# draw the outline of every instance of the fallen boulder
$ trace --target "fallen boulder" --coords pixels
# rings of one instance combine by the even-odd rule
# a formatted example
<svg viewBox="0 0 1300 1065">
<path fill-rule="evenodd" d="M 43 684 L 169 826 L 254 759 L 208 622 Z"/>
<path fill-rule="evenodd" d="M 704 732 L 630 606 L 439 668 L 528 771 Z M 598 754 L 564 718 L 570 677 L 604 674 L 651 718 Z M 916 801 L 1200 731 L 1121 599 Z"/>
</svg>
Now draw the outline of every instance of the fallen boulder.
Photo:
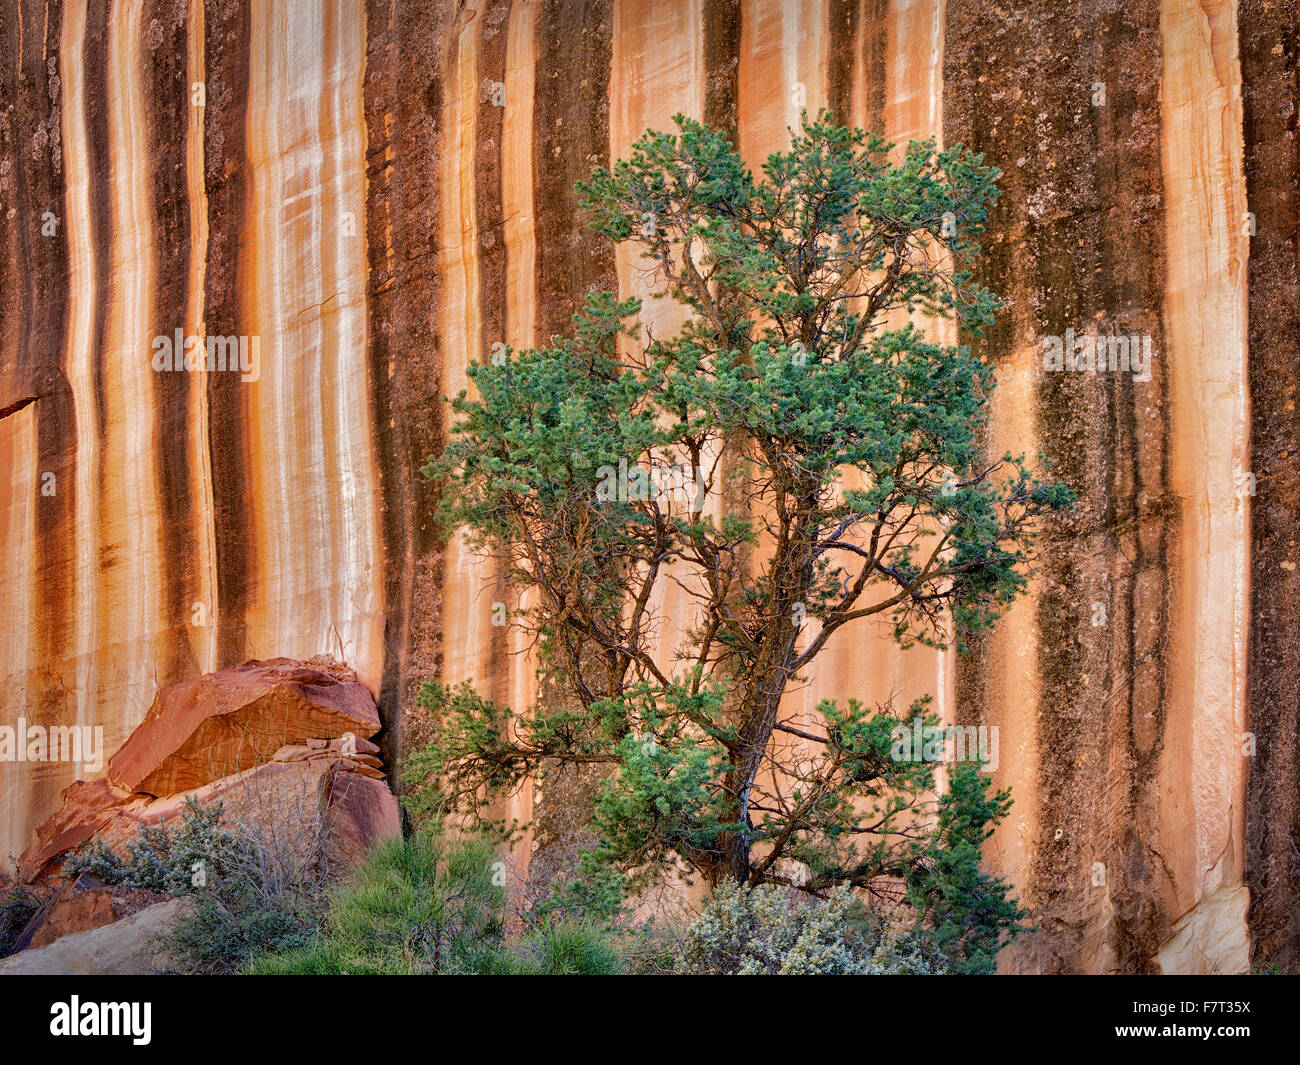
<svg viewBox="0 0 1300 1065">
<path fill-rule="evenodd" d="M 297 866 L 318 863 L 329 869 L 349 868 L 361 859 L 369 846 L 381 838 L 401 833 L 400 807 L 381 772 L 327 749 L 310 751 L 307 757 L 281 758 L 279 753 L 266 763 L 192 791 L 156 799 L 128 810 L 98 833 L 101 839 L 119 854 L 144 824 L 171 823 L 180 817 L 188 800 L 204 804 L 222 802 L 224 824 L 242 827 L 264 847 L 277 851 L 278 864 Z"/>
<path fill-rule="evenodd" d="M 380 723 L 374 697 L 350 672 L 328 671 L 315 665 L 279 658 L 266 661 L 253 661 L 162 688 L 143 721 L 108 762 L 107 777 L 110 784 L 128 792 L 162 796 L 188 791 L 266 762 L 282 746 L 300 744 L 309 738 L 338 738 L 350 734 L 365 739 L 379 731 Z"/>
<path fill-rule="evenodd" d="M 63 791 L 64 806 L 37 828 L 35 841 L 18 859 L 19 878 L 26 884 L 48 882 L 60 872 L 67 855 L 97 836 L 120 855 L 144 824 L 163 824 L 180 817 L 187 801 L 222 803 L 225 823 L 249 827 L 282 845 L 303 849 L 294 859 L 352 865 L 378 837 L 401 832 L 399 806 L 386 781 L 378 747 L 366 739 L 380 728 L 374 700 L 352 671 L 329 660 L 252 662 L 163 688 L 143 722 L 111 758 L 107 778 L 76 782 Z M 234 766 L 227 773 L 217 772 L 220 765 Z"/>
<path fill-rule="evenodd" d="M 148 975 L 166 972 L 168 962 L 158 949 L 157 940 L 193 903 L 188 899 L 177 898 L 148 906 L 129 916 L 98 928 L 66 935 L 42 947 L 24 950 L 0 961 L 0 975 Z"/>
</svg>

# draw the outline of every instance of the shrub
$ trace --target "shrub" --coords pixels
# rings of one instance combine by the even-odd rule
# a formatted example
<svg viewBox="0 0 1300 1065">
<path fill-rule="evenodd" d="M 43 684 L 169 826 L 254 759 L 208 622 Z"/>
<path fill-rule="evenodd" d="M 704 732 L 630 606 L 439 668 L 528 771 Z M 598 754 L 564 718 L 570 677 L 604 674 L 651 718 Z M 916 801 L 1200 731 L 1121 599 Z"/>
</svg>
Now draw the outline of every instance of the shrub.
<svg viewBox="0 0 1300 1065">
<path fill-rule="evenodd" d="M 11 953 L 18 937 L 40 907 L 40 899 L 29 889 L 19 886 L 14 886 L 0 900 L 0 958 L 6 957 Z"/>
<path fill-rule="evenodd" d="M 141 824 L 134 839 L 126 843 L 124 856 L 120 856 L 98 835 L 66 861 L 64 875 L 71 880 L 84 873 L 110 884 L 118 884 L 175 896 L 189 895 L 207 876 L 208 871 L 227 864 L 240 846 L 236 834 L 221 823 L 225 805 L 218 801 L 206 806 L 186 797 L 177 823 Z"/>
<path fill-rule="evenodd" d="M 255 958 L 243 968 L 250 975 L 335 975 L 352 974 L 613 975 L 627 970 L 615 938 L 607 928 L 584 921 L 545 917 L 523 935 L 510 937 L 505 932 L 506 892 L 494 872 L 502 867 L 491 844 L 483 836 L 451 840 L 429 829 L 405 840 L 386 840 L 371 851 L 366 861 L 334 895 L 319 935 L 310 946 Z"/>
<path fill-rule="evenodd" d="M 411 838 L 383 840 L 331 900 L 323 928 L 313 945 L 281 956 L 257 958 L 245 970 L 256 975 L 281 974 L 369 973 L 408 974 L 466 972 L 474 970 L 487 942 L 500 935 L 505 891 L 493 881 L 494 852 L 489 844 L 479 839 L 448 840 L 433 832 L 423 832 Z"/>
<path fill-rule="evenodd" d="M 213 974 L 236 972 L 253 954 L 304 947 L 312 942 L 325 902 L 325 867 L 320 858 L 321 826 L 281 797 L 281 805 L 272 813 L 267 802 L 256 813 L 227 823 L 222 802 L 203 805 L 188 797 L 176 823 L 143 824 L 120 856 L 98 836 L 67 862 L 67 876 L 88 873 L 110 884 L 122 884 L 177 896 L 193 896 L 194 904 L 161 936 L 158 945 L 178 972 Z"/>
<path fill-rule="evenodd" d="M 226 974 L 236 972 L 250 957 L 265 951 L 280 951 L 307 946 L 313 941 L 322 903 L 313 894 L 288 891 L 265 893 L 247 877 L 229 874 L 210 889 L 196 894 L 194 908 L 180 917 L 162 938 L 160 945 L 179 971 L 197 974 Z"/>
<path fill-rule="evenodd" d="M 618 975 L 626 972 L 626 965 L 609 931 L 601 926 L 577 921 L 547 921 L 520 940 L 502 942 L 483 952 L 478 959 L 477 972 L 489 975 Z"/>
<path fill-rule="evenodd" d="M 903 913 L 867 911 L 847 885 L 834 889 L 825 900 L 807 901 L 789 888 L 767 886 L 751 887 L 723 881 L 687 932 L 681 969 L 689 974 L 768 975 L 935 975 L 947 971 L 942 954 L 915 931 Z"/>
</svg>

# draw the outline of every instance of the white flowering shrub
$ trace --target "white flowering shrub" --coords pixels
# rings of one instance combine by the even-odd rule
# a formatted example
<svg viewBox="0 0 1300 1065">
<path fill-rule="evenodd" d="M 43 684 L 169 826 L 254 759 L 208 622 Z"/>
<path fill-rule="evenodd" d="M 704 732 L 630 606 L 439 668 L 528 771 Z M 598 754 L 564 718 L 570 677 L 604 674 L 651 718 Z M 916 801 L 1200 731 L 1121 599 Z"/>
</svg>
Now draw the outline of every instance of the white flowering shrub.
<svg viewBox="0 0 1300 1065">
<path fill-rule="evenodd" d="M 847 885 L 835 890 L 826 900 L 815 900 L 780 886 L 746 887 L 727 881 L 720 885 L 686 934 L 682 971 L 693 974 L 774 975 L 939 975 L 949 971 L 942 954 L 916 930 L 914 922 L 901 910 L 889 912 L 867 910 Z"/>
</svg>

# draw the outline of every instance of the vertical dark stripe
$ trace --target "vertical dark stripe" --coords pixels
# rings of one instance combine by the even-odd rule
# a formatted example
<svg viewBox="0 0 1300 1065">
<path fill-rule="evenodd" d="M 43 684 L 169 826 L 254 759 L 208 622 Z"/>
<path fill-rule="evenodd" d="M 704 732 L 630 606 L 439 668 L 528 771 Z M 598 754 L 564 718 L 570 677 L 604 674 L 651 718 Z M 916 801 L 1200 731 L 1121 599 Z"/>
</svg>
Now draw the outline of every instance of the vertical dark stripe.
<svg viewBox="0 0 1300 1065">
<path fill-rule="evenodd" d="M 741 0 L 703 0 L 704 61 L 706 70 L 705 96 L 703 121 L 711 127 L 726 133 L 735 144 L 738 137 L 738 81 L 741 32 Z"/>
<path fill-rule="evenodd" d="M 612 10 L 610 0 L 543 0 L 538 16 L 534 108 L 534 205 L 537 275 L 537 338 L 543 344 L 552 336 L 572 335 L 572 319 L 590 291 L 618 291 L 613 252 L 610 242 L 589 229 L 573 184 L 609 160 L 609 99 L 612 52 Z M 552 879 L 577 875 L 577 855 L 595 843 L 585 828 L 602 778 L 599 770 L 587 767 L 543 766 L 544 797 L 533 810 L 533 852 L 529 859 L 527 893 L 543 895 Z M 545 682 L 538 701 L 546 705 L 552 696 Z"/>
<path fill-rule="evenodd" d="M 20 268 L 19 228 L 30 220 L 19 220 L 16 202 L 21 184 L 18 179 L 20 131 L 14 128 L 14 121 L 7 107 L 0 111 L 0 159 L 4 172 L 0 177 L 0 413 L 9 417 L 32 398 L 30 383 L 20 377 L 19 352 L 23 291 Z M 0 5 L 0 99 L 7 101 L 17 96 L 19 77 L 17 46 L 17 9 L 9 5 Z M 9 207 L 14 209 L 14 217 L 10 218 Z"/>
<path fill-rule="evenodd" d="M 364 87 L 367 134 L 367 213 L 369 374 L 382 511 L 385 606 L 385 652 L 379 704 L 383 732 L 376 738 L 389 771 L 396 772 L 404 749 L 402 707 L 413 703 L 420 684 L 439 675 L 441 642 L 440 613 L 442 559 L 433 519 L 434 491 L 418 470 L 442 445 L 441 367 L 440 338 L 431 309 L 441 305 L 438 263 L 441 86 L 445 26 L 449 5 L 412 5 L 393 0 L 369 0 L 367 7 L 367 66 Z"/>
<path fill-rule="evenodd" d="M 467 353 L 470 360 L 484 362 L 493 343 L 504 342 L 506 333 L 506 266 L 502 198 L 502 148 L 507 31 L 511 4 L 504 3 L 491 7 L 478 26 L 478 47 L 476 80 L 479 90 L 476 112 L 475 177 L 475 203 L 477 246 L 474 250 L 478 262 L 480 320 L 484 351 Z"/>
<path fill-rule="evenodd" d="M 860 62 L 862 66 L 865 89 L 864 113 L 862 121 L 867 130 L 880 136 L 886 133 L 884 116 L 887 70 L 888 26 L 889 0 L 858 0 L 862 12 L 858 27 L 860 38 Z"/>
<path fill-rule="evenodd" d="M 170 0 L 147 0 L 142 23 L 151 29 L 142 46 L 148 121 L 149 158 L 153 161 L 152 236 L 155 271 L 154 335 L 173 338 L 177 329 L 184 331 L 190 261 L 190 234 L 186 155 L 191 103 L 188 73 L 186 8 Z M 153 374 L 154 415 L 157 444 L 158 494 L 163 549 L 160 553 L 162 598 L 160 606 L 169 627 L 160 644 L 159 684 L 165 684 L 199 672 L 199 662 L 189 638 L 191 610 L 199 589 L 197 529 L 191 492 L 189 398 L 194 383 L 189 372 L 175 371 Z M 151 358 L 153 350 L 138 353 L 141 359 Z"/>
<path fill-rule="evenodd" d="M 63 712 L 66 693 L 52 664 L 67 661 L 77 605 L 72 597 L 76 567 L 76 412 L 63 361 L 68 335 L 69 272 L 61 120 L 62 95 L 59 68 L 62 3 L 25 6 L 23 87 L 17 114 L 25 125 L 21 142 L 35 146 L 29 162 L 20 159 L 20 176 L 25 176 L 30 203 L 20 215 L 30 223 L 20 228 L 26 242 L 22 279 L 26 288 L 22 363 L 34 377 L 33 393 L 42 397 L 36 408 L 38 477 L 36 506 L 38 615 L 34 618 L 39 662 L 49 663 L 50 689 L 41 694 L 46 720 L 67 721 Z M 54 473 L 55 495 L 41 495 L 40 476 Z"/>
<path fill-rule="evenodd" d="M 1146 411 L 1169 411 L 1162 325 L 1165 272 L 1160 110 L 1160 12 L 1157 0 L 1140 0 L 1115 11 L 1086 10 L 1073 19 L 1022 19 L 965 0 L 948 4 L 945 53 L 945 140 L 973 146 L 1003 170 L 1002 197 L 991 217 L 976 278 L 1029 312 L 1030 322 L 1005 310 L 977 347 L 993 362 L 1038 339 L 1091 325 L 1152 336 L 1157 354 L 1151 383 L 1139 386 L 1120 374 L 1043 374 L 1037 389 L 1035 420 L 1055 476 L 1079 492 L 1077 514 L 1051 525 L 1042 543 L 1038 583 L 1037 838 L 1028 842 L 1033 858 L 1025 893 L 1041 929 L 1004 955 L 1004 965 L 1051 971 L 1087 969 L 1102 954 L 1105 899 L 1114 907 L 1113 934 L 1121 971 L 1145 971 L 1176 918 L 1174 888 L 1162 856 L 1158 782 L 1165 731 L 1166 641 L 1176 589 L 1178 507 L 1168 490 L 1168 422 L 1149 418 Z M 1010 678 L 987 676 L 987 656 L 959 663 L 959 721 L 989 720 L 990 710 L 1017 697 Z M 1106 865 L 1107 887 L 1093 886 L 1090 873 L 1095 861 Z M 1091 85 L 1106 83 L 1106 103 L 1093 106 Z M 1092 626 L 1093 602 L 1106 608 L 1105 625 Z M 1063 175 L 1059 160 L 1087 160 Z M 1142 254 L 1132 254 L 1133 233 L 1142 233 Z"/>
<path fill-rule="evenodd" d="M 92 361 L 94 377 L 95 417 L 101 452 L 107 440 L 107 402 L 103 363 L 107 342 L 108 315 L 106 305 L 111 295 L 112 220 L 111 215 L 111 165 L 108 123 L 108 0 L 89 0 L 86 13 L 83 86 L 87 145 L 88 192 L 91 227 L 90 238 L 94 253 L 94 315 Z M 101 467 L 97 475 L 102 498 L 102 486 L 112 473 Z"/>
<path fill-rule="evenodd" d="M 838 124 L 845 126 L 852 125 L 852 111 L 854 71 L 858 64 L 858 0 L 827 0 L 829 25 L 828 70 L 828 106 Z"/>
<path fill-rule="evenodd" d="M 706 73 L 704 120 L 707 125 L 726 134 L 734 147 L 739 148 L 739 70 L 743 12 L 741 0 L 704 0 L 704 60 Z M 724 514 L 749 516 L 753 501 L 746 488 L 748 478 L 732 476 L 740 457 L 726 452 L 719 461 L 717 479 L 721 493 L 720 506 Z M 751 573 L 754 563 L 752 546 L 743 545 L 739 553 L 741 569 Z"/>
<path fill-rule="evenodd" d="M 1296 4 L 1269 5 L 1256 0 L 1243 0 L 1237 16 L 1243 88 L 1245 166 L 1248 206 L 1254 221 L 1248 272 L 1249 369 L 1252 413 L 1251 469 L 1257 482 L 1252 507 L 1251 617 L 1247 727 L 1254 736 L 1255 752 L 1248 762 L 1246 881 L 1251 892 L 1250 924 L 1255 962 L 1276 965 L 1291 973 L 1300 971 L 1300 720 L 1300 646 L 1296 620 L 1300 615 L 1300 578 L 1296 574 L 1300 494 L 1300 244 L 1300 147 L 1296 126 L 1300 86 L 1297 51 L 1298 16 Z"/>
<path fill-rule="evenodd" d="M 240 304 L 240 287 L 248 284 L 244 247 L 251 186 L 245 134 L 250 66 L 249 9 L 246 4 L 208 5 L 205 17 L 206 106 L 204 133 L 209 232 L 206 272 L 205 318 L 210 335 L 235 336 L 247 334 L 246 315 Z M 235 372 L 213 372 L 208 375 L 210 461 L 213 484 L 213 512 L 218 598 L 217 669 L 237 663 L 247 654 L 245 614 L 257 563 L 248 494 L 250 460 L 246 435 L 246 386 Z"/>
<path fill-rule="evenodd" d="M 543 0 L 539 20 L 535 90 L 534 197 L 537 239 L 537 339 L 570 333 L 572 316 L 580 309 L 589 290 L 616 290 L 613 252 L 609 242 L 588 228 L 575 191 L 575 182 L 588 176 L 594 166 L 609 161 L 609 85 L 612 48 L 612 22 L 610 0 Z"/>
</svg>

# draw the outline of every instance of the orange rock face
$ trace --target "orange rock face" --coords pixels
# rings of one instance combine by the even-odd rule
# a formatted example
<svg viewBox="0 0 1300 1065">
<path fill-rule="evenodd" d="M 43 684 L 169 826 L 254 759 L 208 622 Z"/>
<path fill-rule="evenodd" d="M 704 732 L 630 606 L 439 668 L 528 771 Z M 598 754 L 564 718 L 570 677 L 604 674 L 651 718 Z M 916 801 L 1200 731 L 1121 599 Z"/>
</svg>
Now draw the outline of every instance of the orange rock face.
<svg viewBox="0 0 1300 1065">
<path fill-rule="evenodd" d="M 918 136 L 975 148 L 1004 173 L 977 269 L 1009 305 L 978 347 L 998 373 L 988 450 L 1042 451 L 1081 500 L 1076 516 L 1049 534 L 1030 592 L 969 656 L 898 648 L 869 623 L 839 634 L 783 709 L 805 715 L 822 699 L 932 696 L 946 721 L 999 729 L 997 782 L 1012 787 L 1015 809 L 988 846 L 989 865 L 1011 879 L 1039 929 L 1002 956 L 1006 969 L 1045 972 L 1236 971 L 1253 959 L 1300 967 L 1300 802 L 1300 645 L 1293 622 L 1300 607 L 1300 253 L 1300 150 L 1294 132 L 1296 11 L 1226 0 L 1133 0 L 1122 5 L 956 0 L 122 0 L 0 6 L 0 408 L 0 724 L 97 727 L 113 757 L 106 780 L 75 784 L 82 767 L 66 761 L 0 762 L 0 863 L 21 852 L 27 874 L 95 831 L 176 810 L 176 796 L 251 776 L 322 794 L 346 777 L 364 809 L 391 817 L 374 757 L 397 766 L 403 715 L 423 679 L 473 680 L 483 695 L 518 706 L 537 698 L 524 639 L 491 619 L 518 606 L 496 563 L 434 537 L 434 490 L 417 471 L 447 434 L 442 396 L 465 385 L 465 364 L 563 332 L 589 289 L 647 296 L 646 324 L 660 335 L 681 323 L 640 268 L 586 229 L 572 184 L 679 110 L 727 131 L 753 167 L 779 146 L 802 108 L 823 108 L 896 141 Z M 1155 354 L 1148 375 L 1045 373 L 1040 343 L 1069 329 L 1150 336 Z M 181 335 L 256 340 L 256 367 L 154 371 L 153 342 Z M 524 788 L 505 815 L 538 821 L 542 838 L 560 835 L 581 795 Z M 689 627 L 689 593 L 669 583 L 656 607 L 665 654 Z M 311 676 L 316 654 L 348 662 L 356 677 Z M 376 737 L 378 750 L 314 745 L 347 732 Z M 545 871 L 553 855 L 520 845 Z"/>
</svg>

